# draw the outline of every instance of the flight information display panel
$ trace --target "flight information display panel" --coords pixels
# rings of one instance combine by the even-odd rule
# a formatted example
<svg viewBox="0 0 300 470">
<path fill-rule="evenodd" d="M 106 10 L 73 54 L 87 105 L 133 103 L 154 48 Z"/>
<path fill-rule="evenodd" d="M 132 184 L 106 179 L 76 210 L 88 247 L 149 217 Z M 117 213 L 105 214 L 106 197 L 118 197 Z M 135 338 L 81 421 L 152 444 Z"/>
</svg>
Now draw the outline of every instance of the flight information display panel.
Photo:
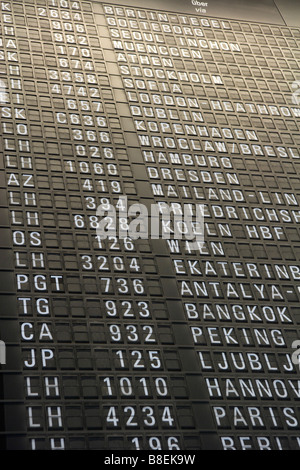
<svg viewBox="0 0 300 470">
<path fill-rule="evenodd" d="M 299 343 L 300 249 L 299 58 L 300 28 L 209 17 L 204 15 L 90 1 L 54 0 L 0 1 L 1 209 L 1 322 L 1 444 L 4 449 L 49 450 L 160 450 L 185 451 L 235 449 L 300 449 L 300 385 L 297 349 Z"/>
</svg>

